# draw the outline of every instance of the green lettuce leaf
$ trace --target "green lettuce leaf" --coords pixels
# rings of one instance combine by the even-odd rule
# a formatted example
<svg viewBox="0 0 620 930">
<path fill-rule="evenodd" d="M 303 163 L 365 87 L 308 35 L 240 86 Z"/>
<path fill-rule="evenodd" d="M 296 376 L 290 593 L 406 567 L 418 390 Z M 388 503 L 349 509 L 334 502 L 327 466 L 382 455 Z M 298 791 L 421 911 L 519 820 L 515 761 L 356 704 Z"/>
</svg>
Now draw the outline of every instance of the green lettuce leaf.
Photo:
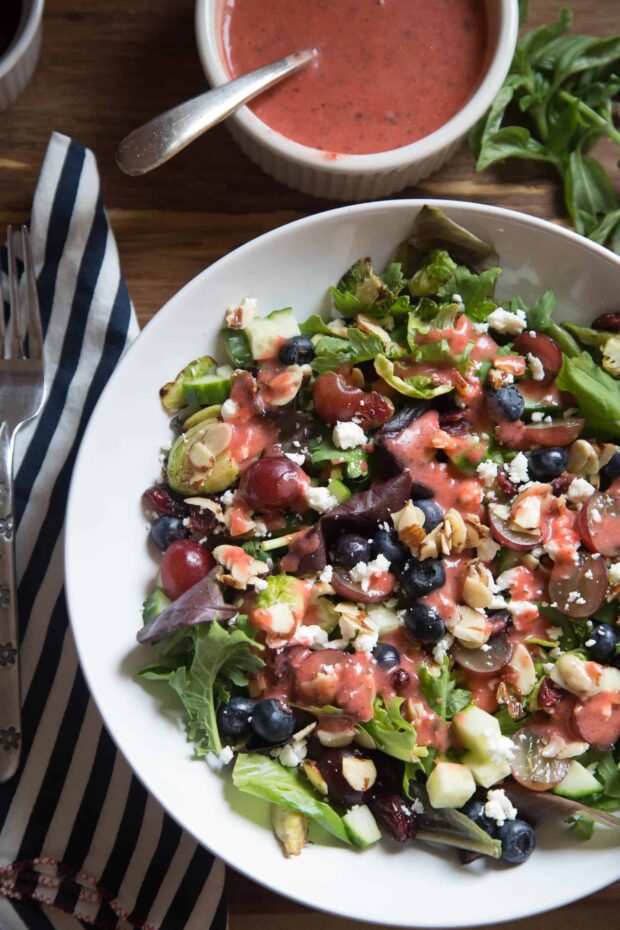
<svg viewBox="0 0 620 930">
<path fill-rule="evenodd" d="M 381 697 L 376 699 L 374 705 L 374 715 L 372 720 L 359 725 L 374 741 L 378 749 L 390 756 L 408 763 L 418 759 L 415 753 L 416 743 L 416 732 L 412 725 L 402 717 L 401 708 L 404 698 L 395 697 L 385 702 Z"/>
<path fill-rule="evenodd" d="M 449 392 L 454 389 L 450 383 L 434 383 L 429 376 L 417 375 L 402 378 L 396 375 L 394 371 L 394 363 L 382 354 L 377 354 L 374 365 L 377 374 L 400 393 L 406 396 L 418 399 L 429 399 Z"/>
<path fill-rule="evenodd" d="M 196 745 L 197 756 L 202 756 L 211 751 L 219 755 L 223 749 L 216 722 L 216 711 L 219 701 L 227 699 L 230 685 L 245 687 L 250 677 L 256 674 L 265 663 L 252 650 L 261 647 L 240 629 L 232 628 L 227 629 L 215 622 L 197 625 L 190 630 L 194 641 L 194 652 L 189 668 L 182 666 L 174 669 L 167 681 L 179 697 L 186 711 L 188 736 Z"/>
<path fill-rule="evenodd" d="M 455 262 L 445 250 L 435 250 L 428 255 L 421 266 L 409 280 L 407 284 L 409 292 L 413 297 L 428 297 L 436 294 L 442 286 L 454 276 L 457 266 Z"/>
<path fill-rule="evenodd" d="M 312 362 L 312 368 L 319 373 L 334 370 L 346 364 L 354 365 L 374 359 L 377 355 L 385 351 L 385 346 L 379 337 L 373 334 L 367 334 L 356 328 L 350 326 L 347 338 L 332 336 L 321 336 L 315 347 L 315 357 Z"/>
<path fill-rule="evenodd" d="M 325 321 L 319 316 L 315 314 L 310 316 L 303 322 L 298 325 L 302 334 L 311 337 L 318 334 L 320 335 L 333 336 L 334 334 Z"/>
<path fill-rule="evenodd" d="M 445 658 L 439 677 L 433 677 L 425 666 L 421 666 L 418 671 L 420 686 L 430 708 L 437 714 L 447 720 L 451 720 L 455 714 L 467 707 L 471 701 L 472 696 L 470 692 L 464 689 L 457 688 L 450 671 L 449 662 Z"/>
<path fill-rule="evenodd" d="M 575 395 L 580 415 L 585 417 L 588 429 L 599 438 L 615 440 L 620 439 L 620 383 L 601 369 L 586 351 L 574 358 L 564 357 L 563 365 L 556 379 L 556 385 L 561 390 L 568 391 Z"/>
<path fill-rule="evenodd" d="M 233 782 L 240 791 L 269 802 L 306 815 L 344 843 L 351 844 L 345 825 L 342 819 L 330 805 L 318 799 L 312 788 L 295 769 L 284 767 L 277 761 L 266 755 L 249 753 L 238 755 L 232 773 Z"/>
<path fill-rule="evenodd" d="M 484 321 L 497 307 L 497 303 L 489 298 L 494 292 L 495 283 L 501 272 L 500 268 L 492 267 L 479 274 L 474 273 L 464 266 L 458 266 L 453 275 L 438 291 L 438 296 L 452 301 L 454 294 L 459 294 L 465 307 L 465 312 L 470 318 L 480 322 Z"/>
<path fill-rule="evenodd" d="M 310 445 L 312 464 L 317 465 L 327 462 L 334 462 L 344 464 L 346 476 L 351 479 L 359 478 L 368 474 L 367 457 L 365 452 L 360 448 L 343 450 L 336 447 L 328 437 Z"/>
</svg>

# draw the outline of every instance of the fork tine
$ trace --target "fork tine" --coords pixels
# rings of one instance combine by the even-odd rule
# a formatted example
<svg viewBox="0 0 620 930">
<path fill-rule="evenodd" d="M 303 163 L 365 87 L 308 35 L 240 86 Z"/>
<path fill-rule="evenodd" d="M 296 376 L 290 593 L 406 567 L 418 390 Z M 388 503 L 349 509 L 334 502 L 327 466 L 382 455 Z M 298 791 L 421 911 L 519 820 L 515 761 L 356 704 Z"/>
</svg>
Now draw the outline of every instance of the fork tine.
<svg viewBox="0 0 620 930">
<path fill-rule="evenodd" d="M 24 261 L 25 294 L 26 312 L 26 318 L 28 338 L 28 354 L 31 359 L 41 359 L 43 355 L 43 338 L 40 311 L 32 251 L 27 226 L 21 226 L 22 250 Z"/>
<path fill-rule="evenodd" d="M 7 231 L 8 264 L 9 278 L 10 312 L 9 324 L 5 336 L 4 354 L 6 359 L 15 358 L 21 358 L 23 353 L 23 336 L 22 315 L 18 293 L 18 280 L 17 261 L 14 248 L 13 229 L 10 225 Z"/>
</svg>

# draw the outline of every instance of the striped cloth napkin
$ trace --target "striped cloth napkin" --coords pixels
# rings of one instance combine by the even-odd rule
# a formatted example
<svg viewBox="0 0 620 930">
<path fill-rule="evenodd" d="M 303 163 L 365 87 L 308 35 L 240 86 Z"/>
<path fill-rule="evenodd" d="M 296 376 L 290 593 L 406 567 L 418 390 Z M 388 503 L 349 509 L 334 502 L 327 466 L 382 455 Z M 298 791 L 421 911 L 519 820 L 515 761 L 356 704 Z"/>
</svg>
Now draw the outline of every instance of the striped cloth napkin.
<svg viewBox="0 0 620 930">
<path fill-rule="evenodd" d="M 44 329 L 49 393 L 42 415 L 19 434 L 15 460 L 18 581 L 22 652 L 23 720 L 22 764 L 16 777 L 0 787 L 0 929 L 5 930 L 73 930 L 86 925 L 108 930 L 209 930 L 226 930 L 226 910 L 222 896 L 224 867 L 173 822 L 145 791 L 114 746 L 90 697 L 79 667 L 68 620 L 63 587 L 63 524 L 68 487 L 80 439 L 98 398 L 126 346 L 137 334 L 137 324 L 120 270 L 115 240 L 106 218 L 94 154 L 57 133 L 51 137 L 34 200 L 30 227 Z"/>
</svg>

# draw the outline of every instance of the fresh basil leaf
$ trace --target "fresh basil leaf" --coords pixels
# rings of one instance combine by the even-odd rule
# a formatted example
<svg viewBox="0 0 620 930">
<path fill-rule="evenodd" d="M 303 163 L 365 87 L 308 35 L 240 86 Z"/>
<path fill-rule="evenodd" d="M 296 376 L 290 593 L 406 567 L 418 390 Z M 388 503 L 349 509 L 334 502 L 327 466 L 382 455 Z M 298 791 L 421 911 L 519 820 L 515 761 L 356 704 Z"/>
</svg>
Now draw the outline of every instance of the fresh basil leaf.
<svg viewBox="0 0 620 930">
<path fill-rule="evenodd" d="M 216 722 L 217 686 L 231 683 L 239 687 L 246 686 L 249 678 L 257 673 L 265 663 L 253 651 L 261 647 L 241 630 L 234 628 L 226 629 L 215 621 L 208 624 L 202 624 L 191 628 L 194 645 L 193 657 L 189 668 L 181 666 L 170 675 L 168 682 L 180 699 L 186 711 L 188 736 L 196 745 L 197 755 L 202 756 L 211 750 L 219 755 L 223 749 Z"/>
<path fill-rule="evenodd" d="M 618 200 L 611 182 L 603 166 L 596 160 L 583 152 L 580 146 L 570 153 L 565 179 L 565 199 L 568 210 L 578 231 L 588 234 L 596 230 L 599 215 L 615 211 L 618 206 Z"/>
<path fill-rule="evenodd" d="M 415 753 L 416 743 L 416 732 L 412 725 L 402 717 L 401 708 L 404 698 L 400 697 L 394 697 L 385 701 L 381 698 L 375 699 L 373 720 L 359 724 L 359 728 L 369 735 L 378 749 L 388 755 L 405 762 L 410 763 L 417 758 Z"/>
<path fill-rule="evenodd" d="M 451 674 L 448 660 L 445 658 L 439 676 L 435 677 L 422 665 L 418 670 L 420 686 L 430 708 L 437 714 L 447 720 L 451 720 L 455 715 L 469 705 L 472 697 L 471 692 L 456 687 L 456 683 Z"/>
<path fill-rule="evenodd" d="M 406 396 L 418 399 L 429 399 L 454 390 L 453 385 L 444 382 L 434 381 L 428 376 L 416 375 L 401 377 L 395 374 L 394 363 L 383 354 L 379 354 L 375 359 L 374 367 L 378 375 L 397 391 Z"/>
<path fill-rule="evenodd" d="M 557 387 L 561 390 L 570 392 L 576 396 L 580 416 L 585 417 L 588 429 L 602 439 L 620 439 L 620 383 L 600 368 L 586 351 L 575 358 L 564 357 L 563 364 L 556 380 Z"/>
<path fill-rule="evenodd" d="M 240 791 L 306 815 L 344 843 L 351 844 L 344 822 L 337 812 L 327 803 L 318 799 L 310 785 L 296 769 L 284 767 L 276 760 L 266 755 L 254 753 L 242 753 L 237 756 L 232 775 L 233 783 Z"/>
</svg>

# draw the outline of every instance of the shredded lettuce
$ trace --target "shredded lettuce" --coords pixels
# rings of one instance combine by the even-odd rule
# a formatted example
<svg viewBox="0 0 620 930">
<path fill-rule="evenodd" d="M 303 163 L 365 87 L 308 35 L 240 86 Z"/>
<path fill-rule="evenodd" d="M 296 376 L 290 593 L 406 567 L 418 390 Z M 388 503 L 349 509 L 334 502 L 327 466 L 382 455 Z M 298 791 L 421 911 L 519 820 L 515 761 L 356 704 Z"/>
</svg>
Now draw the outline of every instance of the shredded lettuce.
<svg viewBox="0 0 620 930">
<path fill-rule="evenodd" d="M 306 815 L 344 843 L 351 844 L 343 819 L 337 813 L 329 804 L 318 799 L 315 792 L 295 769 L 283 767 L 279 762 L 266 755 L 248 753 L 238 755 L 232 774 L 233 782 L 240 791 L 286 808 Z"/>
<path fill-rule="evenodd" d="M 384 702 L 383 698 L 376 698 L 374 705 L 374 715 L 371 721 L 360 724 L 359 727 L 371 737 L 379 750 L 390 756 L 408 763 L 416 760 L 416 732 L 412 725 L 402 717 L 401 708 L 404 698 L 400 697 L 394 697 Z"/>
</svg>

